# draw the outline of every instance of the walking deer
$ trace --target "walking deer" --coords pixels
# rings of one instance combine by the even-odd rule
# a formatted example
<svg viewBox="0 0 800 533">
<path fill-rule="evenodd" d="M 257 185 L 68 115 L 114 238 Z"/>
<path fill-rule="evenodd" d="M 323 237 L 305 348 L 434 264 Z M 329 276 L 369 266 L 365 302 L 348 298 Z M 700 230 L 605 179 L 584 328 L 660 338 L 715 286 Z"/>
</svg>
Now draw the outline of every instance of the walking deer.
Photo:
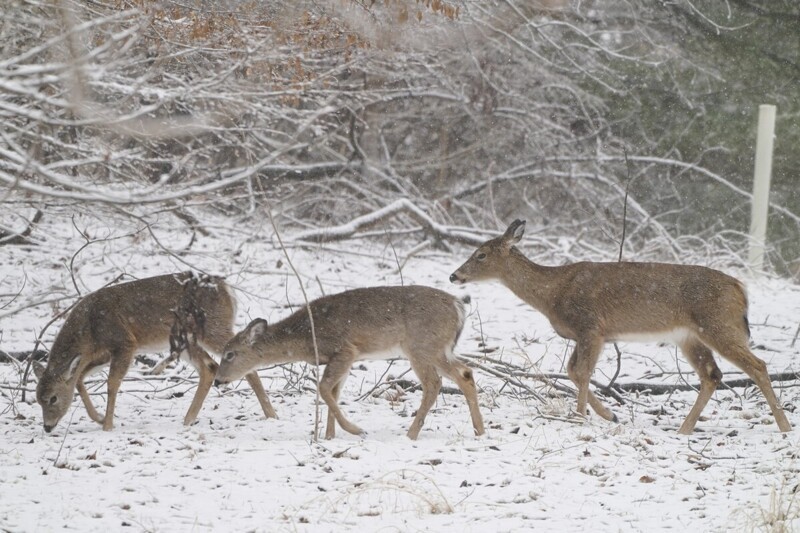
<svg viewBox="0 0 800 533">
<path fill-rule="evenodd" d="M 722 374 L 713 357 L 712 350 L 726 358 L 746 373 L 760 389 L 768 402 L 780 431 L 791 431 L 791 426 L 779 404 L 772 387 L 765 362 L 755 356 L 748 347 L 747 299 L 743 285 L 736 279 L 707 267 L 652 263 L 608 263 L 584 262 L 554 267 L 538 265 L 525 257 L 515 246 L 524 234 L 525 220 L 514 220 L 503 235 L 485 242 L 450 277 L 450 281 L 457 284 L 490 279 L 498 280 L 520 298 L 546 316 L 558 335 L 577 343 L 567 365 L 568 375 L 578 388 L 577 409 L 581 415 L 587 414 L 587 403 L 604 419 L 616 421 L 615 415 L 601 403 L 589 388 L 590 378 L 605 343 L 616 341 L 664 341 L 676 344 L 700 377 L 701 385 L 697 399 L 678 432 L 684 435 L 692 432 L 701 413 L 722 379 Z"/>
<path fill-rule="evenodd" d="M 475 434 L 480 436 L 484 431 L 472 370 L 455 358 L 453 351 L 465 322 L 464 302 L 443 291 L 423 286 L 361 288 L 323 297 L 310 303 L 319 362 L 326 367 L 318 385 L 319 394 L 328 406 L 326 438 L 333 439 L 337 421 L 345 431 L 362 436 L 362 429 L 348 421 L 337 404 L 340 392 L 354 362 L 358 360 L 403 357 L 408 359 L 422 386 L 423 397 L 407 435 L 412 440 L 416 439 L 442 385 L 441 374 L 455 382 L 464 394 L 470 411 Z M 216 384 L 229 383 L 257 367 L 292 362 L 315 363 L 316 357 L 308 309 L 304 307 L 272 326 L 262 319 L 255 319 L 225 345 Z"/>
<path fill-rule="evenodd" d="M 50 433 L 69 408 L 76 387 L 90 417 L 107 431 L 112 429 L 117 393 L 136 352 L 140 350 L 159 350 L 168 347 L 171 328 L 174 322 L 174 310 L 182 301 L 185 283 L 194 279 L 193 273 L 180 273 L 141 279 L 100 289 L 84 297 L 70 313 L 53 344 L 46 367 L 35 362 L 34 371 L 38 379 L 36 398 L 42 408 L 44 430 Z M 193 293 L 196 306 L 204 311 L 204 327 L 198 340 L 213 352 L 220 353 L 225 342 L 233 336 L 232 328 L 235 311 L 235 300 L 229 288 L 221 278 L 209 277 L 198 283 Z M 190 349 L 188 358 L 199 374 L 198 388 L 184 420 L 185 425 L 193 424 L 212 383 L 217 367 L 216 362 L 203 350 Z M 86 376 L 106 365 L 110 365 L 107 385 L 108 393 L 105 417 L 101 416 L 94 407 L 84 384 Z M 274 416 L 258 376 L 253 372 L 246 377 L 260 400 L 267 417 Z"/>
</svg>

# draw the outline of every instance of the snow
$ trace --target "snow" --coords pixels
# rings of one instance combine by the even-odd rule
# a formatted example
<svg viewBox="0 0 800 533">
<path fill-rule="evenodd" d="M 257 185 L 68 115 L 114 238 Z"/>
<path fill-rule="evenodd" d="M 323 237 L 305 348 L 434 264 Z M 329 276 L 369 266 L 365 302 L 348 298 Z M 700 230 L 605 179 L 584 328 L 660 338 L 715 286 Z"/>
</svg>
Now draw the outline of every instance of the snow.
<svg viewBox="0 0 800 533">
<path fill-rule="evenodd" d="M 540 531 L 771 530 L 800 528 L 800 432 L 779 433 L 761 393 L 753 388 L 717 391 L 691 437 L 676 434 L 697 395 L 693 391 L 662 395 L 627 395 L 625 406 L 603 397 L 620 419 L 614 424 L 593 415 L 584 421 L 569 416 L 575 400 L 533 380 L 522 380 L 546 397 L 542 402 L 481 371 L 475 372 L 487 434 L 475 438 L 463 396 L 441 393 L 417 441 L 404 437 L 421 397 L 421 392 L 367 394 L 381 378 L 400 375 L 409 367 L 405 361 L 356 363 L 342 393 L 343 411 L 368 433 L 363 440 L 338 428 L 335 440 L 312 442 L 315 397 L 310 382 L 297 378 L 307 367 L 263 369 L 260 373 L 280 419 L 266 420 L 246 382 L 224 390 L 212 389 L 195 426 L 181 426 L 193 393 L 196 375 L 182 362 L 159 377 L 146 376 L 144 364 L 133 366 L 118 398 L 114 431 L 106 432 L 89 419 L 79 399 L 51 435 L 43 432 L 39 406 L 20 401 L 20 367 L 0 363 L 0 478 L 0 529 L 14 531 L 54 530 L 81 531 L 296 531 L 381 530 Z M 152 227 L 170 254 L 121 219 L 107 229 L 97 220 L 77 216 L 75 225 L 99 240 L 74 257 L 76 284 L 83 290 L 97 289 L 123 271 L 141 277 L 194 267 L 226 275 L 239 297 L 237 330 L 258 316 L 277 321 L 303 301 L 281 251 L 271 246 L 269 228 L 217 223 L 187 251 L 183 249 L 191 236 L 166 217 Z M 414 254 L 403 266 L 402 282 L 430 285 L 473 300 L 457 353 L 477 354 L 482 340 L 493 351 L 487 356 L 545 372 L 561 372 L 570 346 L 554 334 L 546 320 L 497 283 L 453 287 L 447 278 L 473 250 L 464 248 L 451 255 L 428 250 Z M 0 260 L 0 349 L 8 352 L 29 351 L 42 326 L 70 302 L 75 289 L 65 265 L 86 241 L 65 218 L 49 216 L 44 246 L 4 247 Z M 289 252 L 311 297 L 359 286 L 401 283 L 394 251 L 385 241 L 348 241 L 335 246 L 294 246 Z M 800 287 L 778 279 L 747 280 L 751 304 L 750 317 L 755 353 L 767 361 L 771 373 L 798 371 L 800 342 L 791 347 L 800 316 Z M 618 382 L 696 383 L 696 376 L 673 348 L 649 344 L 623 344 L 624 360 Z M 606 384 L 617 368 L 614 349 L 608 346 L 593 378 Z M 773 383 L 783 405 L 800 405 L 798 381 Z M 98 405 L 104 407 L 104 374 L 93 377 L 89 389 Z M 413 244 L 393 243 L 401 265 Z M 728 363 L 720 363 L 726 378 L 739 375 Z M 786 412 L 794 427 L 800 426 L 800 411 Z M 43 337 L 49 347 L 60 320 Z M 35 383 L 28 383 L 27 402 L 33 402 Z"/>
</svg>

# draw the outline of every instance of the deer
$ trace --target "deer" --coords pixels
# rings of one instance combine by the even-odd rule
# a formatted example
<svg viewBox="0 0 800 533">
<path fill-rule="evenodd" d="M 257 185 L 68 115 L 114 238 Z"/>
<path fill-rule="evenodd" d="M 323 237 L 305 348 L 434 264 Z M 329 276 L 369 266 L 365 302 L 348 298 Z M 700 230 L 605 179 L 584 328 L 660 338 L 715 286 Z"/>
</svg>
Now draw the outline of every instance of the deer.
<svg viewBox="0 0 800 533">
<path fill-rule="evenodd" d="M 602 418 L 616 423 L 617 418 L 589 389 L 590 379 L 605 343 L 620 341 L 641 342 L 664 342 L 676 344 L 700 378 L 699 396 L 677 432 L 684 435 L 691 434 L 703 410 L 722 380 L 722 374 L 713 356 L 714 351 L 745 372 L 760 389 L 767 401 L 780 431 L 787 432 L 792 429 L 774 393 L 765 362 L 753 354 L 749 348 L 748 302 L 744 286 L 740 281 L 717 270 L 701 266 L 645 262 L 580 262 L 558 266 L 542 266 L 528 259 L 516 246 L 524 235 L 525 221 L 518 219 L 511 223 L 502 235 L 484 242 L 448 279 L 458 285 L 480 281 L 496 280 L 547 318 L 558 336 L 576 342 L 567 366 L 568 376 L 577 388 L 577 412 L 582 416 L 588 415 L 587 404 Z"/>
<path fill-rule="evenodd" d="M 50 433 L 70 408 L 76 387 L 91 420 L 101 424 L 104 431 L 112 430 L 117 396 L 123 379 L 129 370 L 135 354 L 145 350 L 162 350 L 170 344 L 171 331 L 176 335 L 175 310 L 185 296 L 184 285 L 195 279 L 192 295 L 194 303 L 203 313 L 203 328 L 192 337 L 196 342 L 190 346 L 175 345 L 178 355 L 185 354 L 199 374 L 199 384 L 183 422 L 185 426 L 194 423 L 214 379 L 218 364 L 201 348 L 194 345 L 198 342 L 215 353 L 221 353 L 226 341 L 232 338 L 236 301 L 230 288 L 220 277 L 204 277 L 198 280 L 190 271 L 140 279 L 99 289 L 80 300 L 70 312 L 54 341 L 46 365 L 34 362 L 34 372 L 37 378 L 36 398 L 42 409 L 44 431 Z M 102 417 L 93 405 L 84 382 L 85 378 L 108 364 L 106 412 Z M 261 404 L 267 419 L 276 416 L 260 380 L 254 372 L 245 376 Z"/>
<path fill-rule="evenodd" d="M 477 389 L 472 370 L 456 358 L 453 352 L 464 325 L 466 316 L 465 301 L 440 290 L 422 286 L 382 286 L 354 289 L 316 299 L 287 317 L 271 325 L 261 317 L 253 320 L 225 344 L 215 382 L 216 386 L 230 383 L 258 367 L 297 362 L 316 363 L 326 366 L 318 384 L 318 392 L 328 409 L 325 439 L 334 439 L 337 422 L 346 432 L 364 437 L 366 432 L 347 419 L 338 405 L 339 396 L 354 361 L 406 358 L 419 379 L 423 398 L 407 433 L 409 439 L 416 440 L 442 385 L 442 375 L 454 381 L 464 394 L 470 412 L 475 435 L 484 434 L 484 426 L 478 403 Z"/>
</svg>

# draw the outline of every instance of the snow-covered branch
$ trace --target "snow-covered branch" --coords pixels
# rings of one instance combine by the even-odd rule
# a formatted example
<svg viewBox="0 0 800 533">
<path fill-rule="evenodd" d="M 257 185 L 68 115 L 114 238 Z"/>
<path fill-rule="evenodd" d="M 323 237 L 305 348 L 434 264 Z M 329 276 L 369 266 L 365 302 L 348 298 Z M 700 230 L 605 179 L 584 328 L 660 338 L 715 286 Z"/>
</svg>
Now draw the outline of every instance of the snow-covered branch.
<svg viewBox="0 0 800 533">
<path fill-rule="evenodd" d="M 344 240 L 355 237 L 359 233 L 400 214 L 405 214 L 421 226 L 424 232 L 439 241 L 450 241 L 464 244 L 477 245 L 483 242 L 486 238 L 446 226 L 438 223 L 412 202 L 407 199 L 400 199 L 376 211 L 354 218 L 350 222 L 337 226 L 304 231 L 294 235 L 294 240 L 317 242 L 327 242 Z"/>
</svg>

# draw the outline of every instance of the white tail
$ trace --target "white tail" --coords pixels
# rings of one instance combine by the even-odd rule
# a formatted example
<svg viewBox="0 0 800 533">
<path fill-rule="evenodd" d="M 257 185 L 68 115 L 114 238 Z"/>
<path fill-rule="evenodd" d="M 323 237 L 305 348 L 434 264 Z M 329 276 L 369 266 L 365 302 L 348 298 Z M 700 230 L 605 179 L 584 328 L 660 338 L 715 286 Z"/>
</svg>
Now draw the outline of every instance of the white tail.
<svg viewBox="0 0 800 533">
<path fill-rule="evenodd" d="M 320 364 L 327 365 L 319 383 L 319 393 L 328 406 L 326 439 L 334 438 L 336 421 L 347 431 L 354 434 L 364 434 L 360 428 L 347 420 L 337 404 L 340 391 L 353 363 L 359 359 L 407 358 L 421 383 L 424 397 L 407 434 L 410 439 L 416 439 L 441 387 L 441 374 L 452 379 L 464 393 L 471 415 L 475 433 L 480 436 L 484 431 L 472 370 L 454 357 L 453 350 L 464 323 L 464 302 L 443 291 L 423 286 L 358 288 L 310 302 L 314 324 Z M 315 353 L 307 308 L 302 308 L 283 320 L 270 326 L 264 319 L 256 319 L 226 344 L 217 377 L 217 383 L 228 383 L 259 367 L 290 362 L 315 362 Z"/>
<path fill-rule="evenodd" d="M 780 431 L 789 431 L 791 427 L 774 393 L 765 363 L 751 352 L 748 346 L 747 300 L 743 286 L 738 280 L 715 270 L 704 267 L 653 263 L 606 263 L 584 262 L 549 268 L 531 262 L 514 246 L 524 235 L 524 221 L 515 220 L 503 235 L 490 240 L 479 247 L 465 263 L 450 276 L 451 281 L 458 284 L 496 278 L 520 298 L 545 315 L 559 336 L 576 341 L 575 349 L 568 363 L 568 374 L 578 388 L 577 411 L 585 416 L 587 403 L 603 418 L 616 421 L 615 415 L 599 401 L 589 388 L 590 378 L 605 343 L 615 341 L 664 341 L 676 343 L 700 377 L 701 385 L 697 400 L 678 432 L 691 434 L 702 411 L 723 377 L 712 355 L 712 350 L 729 360 L 747 374 L 761 390 L 768 402 Z"/>
<path fill-rule="evenodd" d="M 147 278 L 103 288 L 84 297 L 70 313 L 53 344 L 46 368 L 36 362 L 33 368 L 38 379 L 37 400 L 42 407 L 44 430 L 50 432 L 69 409 L 76 386 L 91 419 L 101 424 L 104 430 L 112 430 L 117 393 L 137 350 L 160 350 L 169 347 L 170 330 L 175 318 L 173 312 L 182 300 L 185 282 L 194 278 L 191 272 Z M 206 278 L 196 286 L 193 297 L 196 307 L 203 310 L 204 326 L 198 341 L 215 353 L 221 353 L 223 345 L 233 334 L 232 328 L 236 302 L 222 278 Z M 199 373 L 199 385 L 184 421 L 188 426 L 195 420 L 214 378 L 217 364 L 204 350 L 190 349 L 188 358 Z M 84 384 L 85 376 L 109 363 L 107 408 L 105 416 L 100 416 L 91 401 Z M 256 394 L 268 404 L 258 376 L 254 374 L 247 379 L 257 386 Z"/>
</svg>

